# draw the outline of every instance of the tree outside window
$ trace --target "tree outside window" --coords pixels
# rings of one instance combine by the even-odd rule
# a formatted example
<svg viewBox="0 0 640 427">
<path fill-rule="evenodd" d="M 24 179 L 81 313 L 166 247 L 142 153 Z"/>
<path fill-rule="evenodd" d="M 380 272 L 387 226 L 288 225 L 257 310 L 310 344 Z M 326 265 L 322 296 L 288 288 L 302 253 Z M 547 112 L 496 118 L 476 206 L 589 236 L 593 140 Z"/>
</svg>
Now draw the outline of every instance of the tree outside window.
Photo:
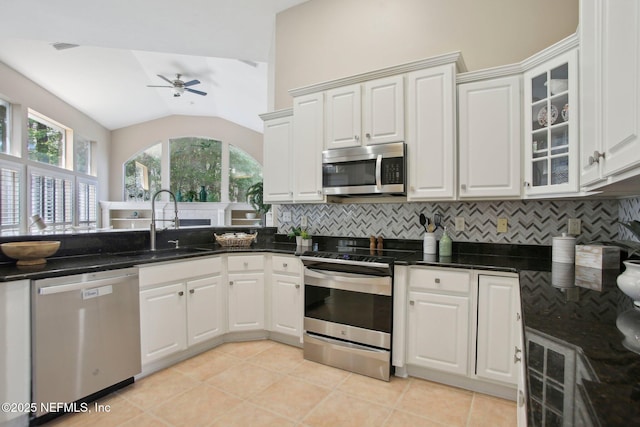
<svg viewBox="0 0 640 427">
<path fill-rule="evenodd" d="M 30 114 L 28 122 L 28 155 L 30 160 L 52 165 L 60 167 L 64 167 L 65 130 L 57 126 L 40 119 Z"/>
<path fill-rule="evenodd" d="M 125 190 L 126 200 L 137 201 L 150 200 L 150 197 L 157 191 L 161 189 L 161 158 L 162 148 L 161 144 L 156 144 L 136 156 L 125 163 Z M 138 164 L 146 167 L 145 173 L 147 173 L 146 181 L 139 171 Z M 144 187 L 148 184 L 148 188 Z"/>
<path fill-rule="evenodd" d="M 179 201 L 218 202 L 246 202 L 246 192 L 251 185 L 262 180 L 262 166 L 244 151 L 232 145 L 208 138 L 190 137 L 173 138 L 167 142 L 157 144 L 125 162 L 125 197 L 129 200 L 149 200 L 151 195 L 161 188 L 161 172 L 160 163 L 163 147 L 168 147 L 170 170 L 165 182 L 169 181 L 169 188 L 175 194 Z M 148 179 L 150 188 L 148 192 L 140 191 L 140 181 L 136 174 L 136 162 L 145 166 L 148 170 Z M 201 191 L 203 187 L 206 193 L 206 201 L 201 198 Z M 225 172 L 221 166 L 228 163 L 229 169 Z M 223 187 L 223 182 L 228 182 L 228 187 Z M 224 174 L 228 174 L 228 180 L 224 178 Z"/>
<path fill-rule="evenodd" d="M 217 202 L 221 201 L 222 152 L 222 143 L 215 140 L 191 137 L 187 137 L 170 140 L 170 187 L 174 194 L 180 194 L 182 199 L 186 201 Z M 203 186 L 207 195 L 206 200 L 200 200 L 200 191 Z"/>
</svg>

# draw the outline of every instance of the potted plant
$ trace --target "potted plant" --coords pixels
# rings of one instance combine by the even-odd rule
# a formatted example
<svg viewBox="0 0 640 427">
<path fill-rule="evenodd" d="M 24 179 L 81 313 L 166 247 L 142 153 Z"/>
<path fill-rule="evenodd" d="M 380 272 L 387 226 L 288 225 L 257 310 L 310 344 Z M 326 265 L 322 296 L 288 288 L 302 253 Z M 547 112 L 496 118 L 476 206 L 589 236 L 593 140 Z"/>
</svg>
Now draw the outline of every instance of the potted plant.
<svg viewBox="0 0 640 427">
<path fill-rule="evenodd" d="M 247 196 L 247 201 L 260 216 L 262 217 L 263 221 L 262 223 L 265 224 L 264 217 L 271 209 L 271 204 L 265 204 L 263 198 L 263 182 L 259 181 L 249 187 L 246 192 Z"/>
<path fill-rule="evenodd" d="M 294 227 L 288 234 L 289 238 L 295 237 L 297 246 L 311 246 L 312 239 L 310 234 L 305 230 L 300 227 Z"/>
</svg>

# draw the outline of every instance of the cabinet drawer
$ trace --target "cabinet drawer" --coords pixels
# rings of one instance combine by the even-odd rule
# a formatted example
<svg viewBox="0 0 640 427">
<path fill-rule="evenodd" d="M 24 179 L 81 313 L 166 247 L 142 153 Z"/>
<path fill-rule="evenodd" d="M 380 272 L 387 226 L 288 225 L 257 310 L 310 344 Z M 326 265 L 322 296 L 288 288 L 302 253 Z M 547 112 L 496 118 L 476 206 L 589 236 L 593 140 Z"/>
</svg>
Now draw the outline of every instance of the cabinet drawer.
<svg viewBox="0 0 640 427">
<path fill-rule="evenodd" d="M 462 270 L 458 271 L 421 268 L 412 268 L 410 274 L 409 285 L 413 288 L 447 291 L 448 292 L 469 293 L 470 287 L 470 276 L 469 272 Z"/>
<path fill-rule="evenodd" d="M 280 256 L 272 256 L 272 268 L 274 272 L 282 273 L 295 274 L 300 274 L 301 270 L 301 265 L 300 261 L 296 258 L 292 257 Z"/>
<path fill-rule="evenodd" d="M 183 261 L 176 261 L 147 266 L 140 266 L 139 272 L 140 288 L 157 284 L 181 281 L 202 276 L 220 274 L 221 270 L 221 259 L 218 255 L 217 257 L 209 257 Z"/>
<path fill-rule="evenodd" d="M 264 255 L 252 255 L 248 256 L 228 256 L 228 272 L 238 272 L 256 270 L 264 270 Z"/>
</svg>

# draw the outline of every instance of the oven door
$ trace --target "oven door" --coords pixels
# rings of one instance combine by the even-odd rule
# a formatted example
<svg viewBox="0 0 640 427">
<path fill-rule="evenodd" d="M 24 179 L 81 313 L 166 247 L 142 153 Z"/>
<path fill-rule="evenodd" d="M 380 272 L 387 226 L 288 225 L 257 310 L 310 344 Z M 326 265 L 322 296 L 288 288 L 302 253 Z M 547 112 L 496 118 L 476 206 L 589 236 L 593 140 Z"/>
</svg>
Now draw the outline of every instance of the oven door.
<svg viewBox="0 0 640 427">
<path fill-rule="evenodd" d="M 304 268 L 305 291 L 304 326 L 307 332 L 384 349 L 390 350 L 392 321 L 392 278 L 388 276 L 375 276 Z"/>
</svg>

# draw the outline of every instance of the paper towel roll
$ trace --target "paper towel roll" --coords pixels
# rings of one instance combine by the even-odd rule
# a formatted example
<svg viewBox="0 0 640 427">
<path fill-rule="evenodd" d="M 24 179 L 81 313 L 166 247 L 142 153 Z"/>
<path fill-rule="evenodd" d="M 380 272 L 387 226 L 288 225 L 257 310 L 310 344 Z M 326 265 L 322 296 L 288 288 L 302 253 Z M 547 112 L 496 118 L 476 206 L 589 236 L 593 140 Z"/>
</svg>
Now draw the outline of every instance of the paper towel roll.
<svg viewBox="0 0 640 427">
<path fill-rule="evenodd" d="M 565 232 L 561 236 L 557 237 L 553 237 L 552 252 L 552 262 L 565 263 L 569 263 L 573 264 L 575 261 L 575 252 L 576 238 L 571 236 L 567 236 Z"/>
</svg>

